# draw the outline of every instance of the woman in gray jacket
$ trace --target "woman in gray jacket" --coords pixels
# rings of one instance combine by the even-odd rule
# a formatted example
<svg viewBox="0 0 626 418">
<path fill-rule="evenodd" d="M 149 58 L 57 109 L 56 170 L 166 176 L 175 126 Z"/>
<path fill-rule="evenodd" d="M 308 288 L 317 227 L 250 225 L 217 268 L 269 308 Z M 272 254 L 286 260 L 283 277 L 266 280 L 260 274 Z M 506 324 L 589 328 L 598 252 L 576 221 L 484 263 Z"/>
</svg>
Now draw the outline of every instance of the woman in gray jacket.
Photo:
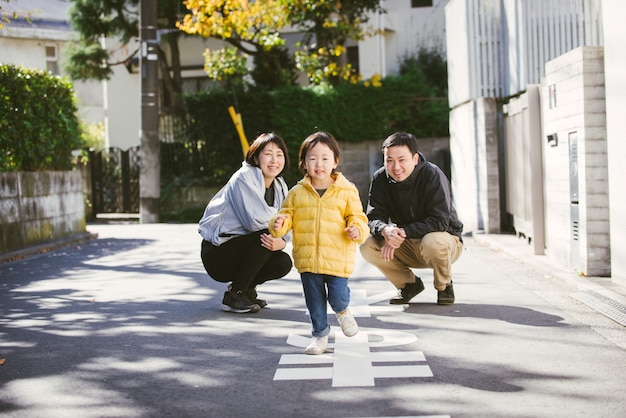
<svg viewBox="0 0 626 418">
<path fill-rule="evenodd" d="M 240 313 L 254 313 L 266 306 L 267 302 L 257 297 L 256 286 L 267 281 L 283 277 L 291 270 L 292 264 L 290 256 L 282 250 L 287 246 L 285 240 L 272 237 L 268 232 L 268 222 L 279 210 L 289 190 L 282 176 L 288 167 L 288 157 L 286 145 L 283 139 L 274 133 L 265 133 L 258 136 L 250 146 L 241 168 L 232 175 L 228 182 L 210 201 L 199 224 L 199 232 L 202 237 L 201 257 L 206 271 L 214 280 L 225 283 L 232 282 L 225 293 L 222 302 L 222 310 Z"/>
</svg>

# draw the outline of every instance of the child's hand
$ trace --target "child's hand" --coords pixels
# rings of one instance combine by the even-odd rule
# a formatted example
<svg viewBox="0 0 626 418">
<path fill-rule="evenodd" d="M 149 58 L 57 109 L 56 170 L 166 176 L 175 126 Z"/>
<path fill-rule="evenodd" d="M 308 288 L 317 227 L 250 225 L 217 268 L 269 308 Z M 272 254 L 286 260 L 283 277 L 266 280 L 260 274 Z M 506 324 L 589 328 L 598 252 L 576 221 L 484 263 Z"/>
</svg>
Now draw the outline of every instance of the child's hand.
<svg viewBox="0 0 626 418">
<path fill-rule="evenodd" d="M 274 230 L 280 230 L 284 224 L 284 219 L 285 221 L 286 217 L 285 215 L 278 215 L 274 222 L 273 227 Z"/>
<path fill-rule="evenodd" d="M 360 231 L 356 226 L 349 226 L 344 229 L 350 239 L 354 240 L 358 240 L 360 237 L 361 236 Z"/>
</svg>

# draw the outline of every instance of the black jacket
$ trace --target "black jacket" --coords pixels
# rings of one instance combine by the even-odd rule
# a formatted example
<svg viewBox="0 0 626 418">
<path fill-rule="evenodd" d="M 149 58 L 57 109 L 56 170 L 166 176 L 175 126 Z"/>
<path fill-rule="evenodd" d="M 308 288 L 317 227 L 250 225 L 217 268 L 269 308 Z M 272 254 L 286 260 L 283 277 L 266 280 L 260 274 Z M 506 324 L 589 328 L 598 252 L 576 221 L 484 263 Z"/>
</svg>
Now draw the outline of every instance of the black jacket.
<svg viewBox="0 0 626 418">
<path fill-rule="evenodd" d="M 384 227 L 393 224 L 405 230 L 407 238 L 420 239 L 427 233 L 441 231 L 446 231 L 461 238 L 464 225 L 459 221 L 452 203 L 450 183 L 445 175 L 439 167 L 427 161 L 420 152 L 417 167 L 407 179 L 399 183 L 394 181 L 387 173 L 384 167 L 377 170 L 373 177 L 369 195 L 369 201 L 367 211 L 371 233 L 377 237 L 382 237 L 381 233 Z"/>
</svg>

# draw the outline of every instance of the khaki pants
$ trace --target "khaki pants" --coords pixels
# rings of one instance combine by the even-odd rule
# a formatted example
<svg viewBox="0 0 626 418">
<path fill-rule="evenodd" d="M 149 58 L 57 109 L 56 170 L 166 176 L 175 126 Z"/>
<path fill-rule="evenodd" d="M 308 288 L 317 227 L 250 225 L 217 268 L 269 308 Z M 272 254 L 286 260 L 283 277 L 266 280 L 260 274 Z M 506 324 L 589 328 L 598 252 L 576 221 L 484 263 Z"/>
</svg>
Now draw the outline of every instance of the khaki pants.
<svg viewBox="0 0 626 418">
<path fill-rule="evenodd" d="M 409 283 L 415 283 L 414 274 L 409 268 L 432 268 L 434 275 L 434 287 L 439 291 L 443 291 L 452 280 L 451 266 L 459 258 L 463 250 L 463 245 L 458 237 L 446 232 L 434 232 L 426 235 L 421 239 L 406 239 L 400 247 L 394 251 L 394 258 L 390 261 L 386 261 L 382 258 L 380 250 L 384 243 L 384 239 L 371 236 L 359 248 L 364 259 L 379 269 L 396 288 L 400 289 Z"/>
</svg>

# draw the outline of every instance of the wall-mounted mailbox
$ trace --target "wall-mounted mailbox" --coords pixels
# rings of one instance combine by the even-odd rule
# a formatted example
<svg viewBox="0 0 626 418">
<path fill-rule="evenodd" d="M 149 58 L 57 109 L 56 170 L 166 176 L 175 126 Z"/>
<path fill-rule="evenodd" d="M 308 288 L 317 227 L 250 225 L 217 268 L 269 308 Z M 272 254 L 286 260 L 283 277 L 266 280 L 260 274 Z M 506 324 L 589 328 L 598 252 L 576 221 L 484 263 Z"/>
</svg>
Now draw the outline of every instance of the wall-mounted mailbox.
<svg viewBox="0 0 626 418">
<path fill-rule="evenodd" d="M 558 136 L 555 132 L 554 134 L 548 135 L 547 136 L 547 141 L 549 146 L 556 147 L 558 144 Z"/>
</svg>

